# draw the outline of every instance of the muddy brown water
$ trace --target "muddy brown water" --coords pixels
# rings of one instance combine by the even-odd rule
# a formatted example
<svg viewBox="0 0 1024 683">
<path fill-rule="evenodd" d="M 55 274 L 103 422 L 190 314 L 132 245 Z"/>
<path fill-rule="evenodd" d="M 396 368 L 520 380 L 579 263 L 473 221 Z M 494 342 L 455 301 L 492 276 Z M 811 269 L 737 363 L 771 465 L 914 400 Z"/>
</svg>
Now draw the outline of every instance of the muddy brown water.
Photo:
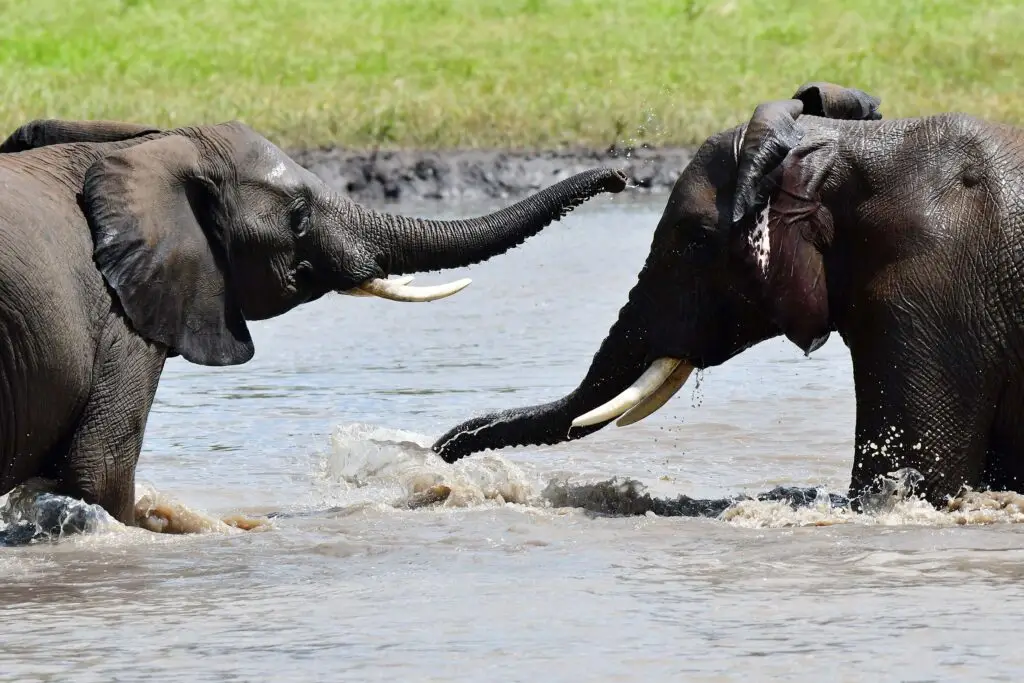
<svg viewBox="0 0 1024 683">
<path fill-rule="evenodd" d="M 623 476 L 641 481 L 653 495 L 711 497 L 760 492 L 782 483 L 844 492 L 851 460 L 854 403 L 848 353 L 837 338 L 808 359 L 782 339 L 762 344 L 686 388 L 661 411 L 631 428 L 611 428 L 572 444 L 481 453 L 448 467 L 422 448 L 455 422 L 486 410 L 550 400 L 575 387 L 634 281 L 665 198 L 636 201 L 597 199 L 503 258 L 458 272 L 420 276 L 423 283 L 471 275 L 475 282 L 457 297 L 426 305 L 332 296 L 276 320 L 252 325 L 257 357 L 243 367 L 210 369 L 169 361 L 152 413 L 139 472 L 139 498 L 161 503 L 185 527 L 201 533 L 171 536 L 111 525 L 54 543 L 0 549 L 0 679 L 23 681 L 291 681 L 870 680 L 891 681 L 1010 680 L 1024 670 L 1018 625 L 1024 608 L 1024 516 L 1015 501 L 980 495 L 954 511 L 936 511 L 908 500 L 876 514 L 854 515 L 822 505 L 795 510 L 782 503 L 742 502 L 716 518 L 602 517 L 550 505 L 551 480 L 581 485 Z M 217 521 L 235 515 L 258 517 L 280 512 L 267 527 L 245 533 Z M 440 484 L 452 489 L 446 502 L 414 510 L 407 505 Z M 402 211 L 465 216 L 487 207 L 399 206 Z"/>
</svg>

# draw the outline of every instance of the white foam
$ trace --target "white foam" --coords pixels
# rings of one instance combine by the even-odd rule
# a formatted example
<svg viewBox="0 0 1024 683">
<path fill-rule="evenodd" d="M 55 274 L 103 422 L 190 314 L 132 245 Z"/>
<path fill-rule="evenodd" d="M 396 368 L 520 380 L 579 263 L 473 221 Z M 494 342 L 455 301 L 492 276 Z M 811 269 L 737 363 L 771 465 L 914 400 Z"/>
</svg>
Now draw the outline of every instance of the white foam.
<svg viewBox="0 0 1024 683">
<path fill-rule="evenodd" d="M 142 529 L 163 534 L 230 533 L 240 533 L 244 529 L 250 530 L 261 527 L 268 527 L 272 524 L 266 521 L 251 519 L 241 515 L 221 519 L 201 510 L 190 507 L 182 502 L 159 491 L 151 485 L 143 483 L 136 485 L 135 521 Z"/>
<path fill-rule="evenodd" d="M 579 508 L 615 515 L 652 514 L 651 508 L 674 514 L 713 514 L 728 503 L 672 507 L 673 500 L 657 508 L 641 482 L 611 478 L 597 483 L 579 483 L 512 462 L 495 453 L 483 453 L 448 464 L 429 449 L 430 436 L 368 424 L 339 425 L 330 436 L 328 449 L 313 456 L 313 510 L 338 507 L 354 510 L 371 507 L 379 511 L 426 507 L 435 509 L 517 505 L 560 513 Z M 726 507 L 716 519 L 733 526 L 752 528 L 779 528 L 844 524 L 888 526 L 897 525 L 953 526 L 1024 522 L 1024 494 L 968 491 L 941 510 L 910 494 L 917 473 L 897 471 L 883 492 L 869 501 L 870 512 L 854 512 L 848 507 L 833 507 L 827 490 L 818 490 L 818 500 L 794 507 L 784 500 L 742 500 Z M 134 536 L 152 543 L 181 534 L 232 534 L 258 525 L 273 529 L 274 523 L 240 517 L 221 519 L 188 506 L 143 482 L 136 487 L 136 521 L 142 528 L 124 527 L 99 507 L 53 495 L 50 482 L 35 479 L 0 499 L 0 532 L 16 524 L 32 524 L 39 530 L 58 511 L 62 527 L 70 526 L 58 536 L 72 539 Z"/>
<path fill-rule="evenodd" d="M 241 531 L 239 527 L 270 526 L 269 522 L 252 520 L 239 516 L 223 520 L 188 506 L 161 492 L 151 485 L 142 482 L 136 485 L 135 521 L 138 527 L 125 526 L 108 514 L 102 507 L 53 493 L 54 483 L 44 479 L 33 479 L 0 498 L 0 532 L 9 532 L 21 527 L 26 533 L 19 533 L 18 537 L 34 535 L 36 541 L 45 537 L 54 540 L 95 543 L 105 538 L 122 539 L 127 535 L 139 540 L 155 540 L 160 536 L 203 533 L 237 533 Z"/>
<path fill-rule="evenodd" d="M 317 484 L 320 505 L 374 504 L 401 507 L 437 487 L 446 487 L 450 490 L 440 507 L 462 507 L 486 504 L 529 503 L 536 498 L 536 484 L 524 469 L 497 455 L 487 454 L 462 459 L 453 464 L 446 463 L 429 449 L 429 436 L 366 424 L 350 424 L 337 427 L 331 435 L 328 451 L 317 454 L 314 463 L 314 480 Z"/>
<path fill-rule="evenodd" d="M 451 489 L 446 499 L 441 495 L 435 507 L 464 507 L 484 505 L 521 504 L 532 508 L 579 507 L 618 515 L 645 508 L 646 489 L 640 482 L 612 479 L 594 483 L 577 483 L 551 477 L 491 453 L 477 454 L 448 465 L 429 449 L 430 438 L 425 435 L 368 424 L 338 425 L 331 437 L 328 451 L 316 455 L 314 467 L 319 506 L 397 508 L 407 507 L 425 495 L 438 486 Z M 774 528 L 844 524 L 891 526 L 896 525 L 946 526 L 1024 522 L 1024 496 L 1014 493 L 968 492 L 950 502 L 946 509 L 938 509 L 910 493 L 920 476 L 912 470 L 895 471 L 882 492 L 871 501 L 867 512 L 854 512 L 848 507 L 832 507 L 828 493 L 846 493 L 821 489 L 815 502 L 794 507 L 788 501 L 742 500 L 726 508 L 717 519 L 738 527 Z"/>
<path fill-rule="evenodd" d="M 1024 522 L 1024 497 L 1017 493 L 969 492 L 952 500 L 945 509 L 939 509 L 916 497 L 899 501 L 887 509 L 865 513 L 856 513 L 847 508 L 833 508 L 825 504 L 794 508 L 781 501 L 741 501 L 722 513 L 721 519 L 737 526 L 752 528 L 776 528 L 849 524 L 871 526 L 935 526 L 940 527 L 1010 523 L 1015 524 Z"/>
</svg>

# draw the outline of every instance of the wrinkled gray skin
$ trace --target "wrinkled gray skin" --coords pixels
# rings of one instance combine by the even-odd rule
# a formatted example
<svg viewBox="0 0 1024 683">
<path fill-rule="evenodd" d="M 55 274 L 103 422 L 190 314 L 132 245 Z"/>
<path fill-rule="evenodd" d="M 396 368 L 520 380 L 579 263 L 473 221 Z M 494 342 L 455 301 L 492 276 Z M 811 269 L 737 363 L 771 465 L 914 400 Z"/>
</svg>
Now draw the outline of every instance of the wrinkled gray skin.
<svg viewBox="0 0 1024 683">
<path fill-rule="evenodd" d="M 335 194 L 263 137 L 239 123 L 166 131 L 115 122 L 35 121 L 14 132 L 0 148 L 0 494 L 37 475 L 58 480 L 60 493 L 100 505 L 121 522 L 133 524 L 134 474 L 148 414 L 166 357 L 179 355 L 194 363 L 215 366 L 245 363 L 255 353 L 246 321 L 271 318 L 332 291 L 342 291 L 389 275 L 467 266 L 505 252 L 595 194 L 624 188 L 623 175 L 601 169 L 574 176 L 491 216 L 463 221 L 427 221 L 374 212 Z"/>
<path fill-rule="evenodd" d="M 629 297 L 578 388 L 549 404 L 508 410 L 472 419 L 446 432 L 432 447 L 448 462 L 484 449 L 580 439 L 609 423 L 573 428 L 570 421 L 618 395 L 658 357 L 684 358 L 699 368 L 715 367 L 763 340 L 783 335 L 809 354 L 837 330 L 851 352 L 856 395 L 855 451 L 849 492 L 856 508 L 883 484 L 881 477 L 900 468 L 914 468 L 924 476 L 916 490 L 937 506 L 966 486 L 1019 490 L 1024 472 L 1024 198 L 1024 131 L 956 113 L 880 122 L 876 100 L 860 92 L 821 84 L 800 89 L 795 99 L 761 104 L 748 124 L 709 137 L 677 181 L 654 235 L 650 254 Z M 755 227 L 767 207 L 767 246 Z"/>
</svg>

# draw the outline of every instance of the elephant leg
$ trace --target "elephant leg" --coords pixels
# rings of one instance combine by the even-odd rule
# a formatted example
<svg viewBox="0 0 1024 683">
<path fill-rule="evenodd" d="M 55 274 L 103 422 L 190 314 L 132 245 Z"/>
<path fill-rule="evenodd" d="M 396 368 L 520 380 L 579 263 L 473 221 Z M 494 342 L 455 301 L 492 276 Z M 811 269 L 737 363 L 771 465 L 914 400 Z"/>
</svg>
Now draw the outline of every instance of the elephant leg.
<svg viewBox="0 0 1024 683">
<path fill-rule="evenodd" d="M 950 496 L 958 495 L 964 485 L 979 486 L 998 397 L 998 384 L 983 363 L 972 366 L 961 359 L 945 358 L 942 349 L 928 348 L 925 342 L 906 340 L 894 335 L 887 339 L 872 339 L 870 353 L 851 345 L 857 406 L 856 415 L 855 451 L 850 488 L 850 498 L 859 497 L 861 502 L 884 486 L 882 478 L 902 468 L 912 468 L 924 477 L 914 488 L 933 504 L 941 507 Z"/>
<path fill-rule="evenodd" d="M 1008 383 L 1000 398 L 989 445 L 987 462 L 982 477 L 982 486 L 997 491 L 1007 491 L 1024 492 L 1024 422 L 1020 419 L 1022 407 L 1024 407 L 1024 383 L 1015 379 Z"/>
<path fill-rule="evenodd" d="M 91 392 L 59 471 L 59 493 L 101 506 L 114 518 L 126 525 L 134 525 L 135 470 L 141 450 L 145 427 L 163 366 L 166 352 L 163 348 L 149 343 L 130 331 L 119 316 L 113 316 L 102 334 L 94 368 Z"/>
</svg>

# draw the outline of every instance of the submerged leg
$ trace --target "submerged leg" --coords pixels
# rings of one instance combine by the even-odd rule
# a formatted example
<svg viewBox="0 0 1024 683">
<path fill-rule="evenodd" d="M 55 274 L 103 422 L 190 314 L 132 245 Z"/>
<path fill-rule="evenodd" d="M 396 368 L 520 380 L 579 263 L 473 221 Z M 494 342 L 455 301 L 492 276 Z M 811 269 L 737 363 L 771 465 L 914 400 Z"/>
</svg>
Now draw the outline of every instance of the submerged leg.
<svg viewBox="0 0 1024 683">
<path fill-rule="evenodd" d="M 58 492 L 99 505 L 118 521 L 127 525 L 134 525 L 135 470 L 140 453 L 147 419 L 157 387 L 165 356 L 165 350 L 145 341 L 129 330 L 120 316 L 112 316 L 101 337 L 95 366 L 91 393 L 66 455 L 59 469 Z"/>
<path fill-rule="evenodd" d="M 856 447 L 849 495 L 862 504 L 883 491 L 893 472 L 913 470 L 921 474 L 915 488 L 933 505 L 940 506 L 960 492 L 965 485 L 978 486 L 985 463 L 988 436 L 993 422 L 998 385 L 997 375 L 987 370 L 984 363 L 971 365 L 958 354 L 944 354 L 941 347 L 922 350 L 920 343 L 910 344 L 894 337 L 873 340 L 874 347 L 869 355 L 851 346 L 856 395 Z"/>
</svg>

